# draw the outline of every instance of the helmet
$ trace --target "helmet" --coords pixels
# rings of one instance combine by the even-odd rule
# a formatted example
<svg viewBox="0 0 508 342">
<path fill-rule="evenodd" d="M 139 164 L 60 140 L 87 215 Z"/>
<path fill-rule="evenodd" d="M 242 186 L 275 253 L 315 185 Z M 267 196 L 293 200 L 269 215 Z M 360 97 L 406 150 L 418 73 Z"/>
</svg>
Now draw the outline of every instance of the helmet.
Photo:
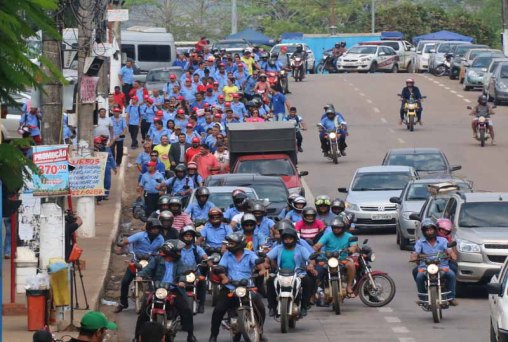
<svg viewBox="0 0 508 342">
<path fill-rule="evenodd" d="M 415 82 L 414 79 L 410 78 L 406 79 L 406 84 L 413 84 L 413 86 Z"/>
<path fill-rule="evenodd" d="M 250 211 L 258 220 L 265 216 L 266 214 L 266 209 L 264 205 L 262 203 L 258 202 L 254 202 L 250 207 Z"/>
<path fill-rule="evenodd" d="M 186 244 L 188 245 L 194 242 L 195 236 L 196 238 L 197 233 L 194 227 L 190 225 L 188 225 L 183 227 L 179 234 L 179 238 Z M 193 235 L 192 239 L 188 240 L 185 240 L 184 237 L 187 233 L 191 233 Z"/>
<path fill-rule="evenodd" d="M 293 210 L 298 211 L 296 212 L 301 212 L 303 209 L 307 204 L 307 202 L 304 197 L 300 196 L 299 196 L 293 200 L 292 206 Z"/>
<path fill-rule="evenodd" d="M 198 188 L 195 193 L 196 198 L 202 196 L 207 196 L 207 199 L 210 195 L 210 192 L 208 188 L 203 186 Z"/>
<path fill-rule="evenodd" d="M 162 210 L 159 216 L 159 220 L 161 223 L 163 228 L 169 228 L 172 226 L 174 218 L 173 214 L 168 210 L 164 210 L 163 212 Z"/>
<path fill-rule="evenodd" d="M 273 52 L 272 54 L 271 52 L 271 57 L 275 59 L 276 59 L 280 56 L 279 55 L 277 52 Z"/>
<path fill-rule="evenodd" d="M 226 236 L 227 246 L 228 251 L 233 252 L 240 251 L 238 250 L 243 250 L 246 246 L 246 241 L 245 237 L 242 233 L 238 232 L 234 232 Z"/>
<path fill-rule="evenodd" d="M 181 256 L 181 251 L 185 246 L 185 245 L 182 241 L 178 240 L 167 240 L 160 248 L 159 250 L 161 255 L 171 257 L 176 260 L 179 260 Z"/>
<path fill-rule="evenodd" d="M 423 236 L 427 239 L 431 239 L 436 237 L 437 235 L 437 227 L 435 223 L 432 219 L 428 218 L 425 218 L 421 223 L 421 229 Z"/>
<path fill-rule="evenodd" d="M 316 220 L 317 212 L 314 208 L 310 207 L 305 207 L 302 212 L 303 220 L 307 223 L 312 223 Z M 309 218 L 310 215 L 313 218 Z"/>
<path fill-rule="evenodd" d="M 447 232 L 447 234 L 451 233 L 453 229 L 453 224 L 450 219 L 445 218 L 441 218 L 437 220 L 437 227 L 439 230 L 443 230 Z"/>
<path fill-rule="evenodd" d="M 488 101 L 487 96 L 483 95 L 480 95 L 478 98 L 478 103 L 482 105 L 486 105 Z"/>
<path fill-rule="evenodd" d="M 298 240 L 298 235 L 295 229 L 289 228 L 285 228 L 281 233 L 281 240 L 285 247 L 294 247 L 296 244 Z M 284 238 L 286 237 L 292 237 L 294 241 L 288 244 L 284 242 Z"/>
<path fill-rule="evenodd" d="M 160 229 L 162 226 L 162 225 L 159 219 L 155 218 L 149 218 L 147 221 L 147 225 L 146 227 L 147 231 L 153 229 L 151 228 L 156 228 Z"/>
<path fill-rule="evenodd" d="M 285 219 L 278 221 L 274 226 L 274 228 L 280 232 L 286 229 L 293 229 L 294 231 L 294 226 L 292 222 L 291 221 L 287 219 Z"/>
<path fill-rule="evenodd" d="M 180 198 L 178 197 L 171 197 L 169 201 L 169 209 L 173 214 L 174 215 L 179 215 L 181 212 L 182 206 L 182 202 Z M 178 208 L 174 207 L 177 206 L 178 206 Z"/>
<path fill-rule="evenodd" d="M 314 203 L 317 209 L 319 210 L 320 207 L 330 207 L 331 203 L 331 200 L 329 196 L 325 195 L 320 195 L 316 197 Z"/>
<path fill-rule="evenodd" d="M 336 113 L 333 107 L 327 107 L 326 111 L 325 112 L 328 117 L 328 114 L 332 114 L 335 115 Z"/>
<path fill-rule="evenodd" d="M 175 167 L 174 171 L 177 172 L 186 172 L 187 168 L 184 164 L 179 164 Z"/>
<path fill-rule="evenodd" d="M 301 44 L 297 44 L 296 47 L 296 51 L 302 51 L 303 49 L 303 45 Z"/>
<path fill-rule="evenodd" d="M 295 199 L 300 196 L 300 195 L 296 193 L 293 193 L 289 195 L 287 201 L 288 206 L 292 207 L 292 206 L 294 199 Z"/>
<path fill-rule="evenodd" d="M 254 107 L 261 107 L 263 103 L 262 103 L 261 99 L 260 99 L 256 97 L 254 98 L 250 101 Z"/>
<path fill-rule="evenodd" d="M 237 189 L 232 192 L 232 196 L 233 202 L 236 208 L 239 208 L 244 206 L 246 202 L 248 197 L 246 193 L 242 190 L 241 189 Z"/>
<path fill-rule="evenodd" d="M 197 170 L 197 164 L 194 162 L 189 162 L 187 165 L 187 169 L 190 170 Z"/>
<path fill-rule="evenodd" d="M 168 195 L 164 195 L 159 198 L 158 203 L 159 209 L 161 205 L 168 205 L 170 200 L 170 196 Z"/>
<path fill-rule="evenodd" d="M 344 211 L 346 206 L 344 201 L 339 199 L 336 199 L 332 201 L 331 206 L 331 211 L 336 215 Z"/>
<path fill-rule="evenodd" d="M 346 47 L 346 43 L 347 42 L 343 41 L 339 44 L 343 47 Z"/>
<path fill-rule="evenodd" d="M 336 42 L 334 46 L 337 48 L 341 46 L 341 43 L 337 42 L 337 44 Z"/>
<path fill-rule="evenodd" d="M 242 218 L 241 221 L 241 225 L 243 230 L 248 232 L 252 231 L 256 228 L 257 222 L 256 218 L 253 214 L 249 213 L 245 213 Z"/>
<path fill-rule="evenodd" d="M 336 216 L 331 220 L 330 225 L 332 229 L 333 234 L 336 235 L 341 235 L 349 228 L 349 224 L 345 222 L 344 218 L 341 216 Z M 337 228 L 341 230 L 337 231 Z"/>
<path fill-rule="evenodd" d="M 215 224 L 216 225 L 222 223 L 223 213 L 221 209 L 217 207 L 214 207 L 210 209 L 208 213 L 209 222 L 213 225 Z"/>
</svg>

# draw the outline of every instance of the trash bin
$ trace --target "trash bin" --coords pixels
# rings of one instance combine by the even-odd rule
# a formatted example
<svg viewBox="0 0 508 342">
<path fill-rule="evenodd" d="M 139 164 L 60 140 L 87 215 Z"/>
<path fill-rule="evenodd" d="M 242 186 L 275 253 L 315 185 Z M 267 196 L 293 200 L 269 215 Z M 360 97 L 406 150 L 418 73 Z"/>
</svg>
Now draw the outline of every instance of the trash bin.
<svg viewBox="0 0 508 342">
<path fill-rule="evenodd" d="M 27 302 L 27 309 L 28 331 L 33 331 L 43 329 L 48 323 L 47 309 L 47 305 L 49 294 L 49 290 L 26 290 Z"/>
</svg>

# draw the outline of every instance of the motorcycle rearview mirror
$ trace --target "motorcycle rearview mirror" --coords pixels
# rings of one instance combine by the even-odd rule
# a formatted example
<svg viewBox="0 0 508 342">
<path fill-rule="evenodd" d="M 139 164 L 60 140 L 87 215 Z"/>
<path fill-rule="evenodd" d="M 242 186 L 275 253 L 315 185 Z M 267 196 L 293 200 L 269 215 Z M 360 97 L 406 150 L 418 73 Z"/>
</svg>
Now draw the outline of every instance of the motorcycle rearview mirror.
<svg viewBox="0 0 508 342">
<path fill-rule="evenodd" d="M 344 187 L 339 187 L 338 190 L 338 192 L 343 193 L 348 193 L 348 189 Z"/>
<path fill-rule="evenodd" d="M 457 243 L 456 241 L 451 241 L 453 242 L 449 242 L 447 245 L 448 248 L 451 248 L 456 247 Z"/>
<path fill-rule="evenodd" d="M 487 286 L 487 290 L 488 294 L 496 295 L 501 296 L 503 291 L 502 284 L 498 283 L 488 283 Z"/>
<path fill-rule="evenodd" d="M 363 245 L 367 244 L 368 243 L 368 239 L 366 239 L 363 241 Z"/>
<path fill-rule="evenodd" d="M 353 236 L 349 238 L 348 241 L 349 242 L 356 242 L 358 241 L 358 237 L 357 236 Z"/>
<path fill-rule="evenodd" d="M 301 177 L 306 176 L 310 173 L 307 171 L 302 171 L 298 173 L 300 174 L 298 175 Z"/>
<path fill-rule="evenodd" d="M 392 197 L 389 199 L 390 203 L 401 204 L 401 199 L 398 197 Z"/>
<path fill-rule="evenodd" d="M 462 167 L 461 165 L 453 165 L 451 168 L 452 173 L 453 171 L 457 171 L 463 168 Z"/>
</svg>

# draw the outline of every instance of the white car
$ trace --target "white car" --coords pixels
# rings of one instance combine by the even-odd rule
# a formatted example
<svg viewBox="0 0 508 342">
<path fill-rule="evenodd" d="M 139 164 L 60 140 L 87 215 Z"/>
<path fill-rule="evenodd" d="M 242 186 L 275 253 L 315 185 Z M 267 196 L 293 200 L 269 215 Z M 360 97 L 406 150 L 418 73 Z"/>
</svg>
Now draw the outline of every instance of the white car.
<svg viewBox="0 0 508 342">
<path fill-rule="evenodd" d="M 19 123 L 21 116 L 21 107 L 25 102 L 30 100 L 30 95 L 22 93 L 13 96 L 17 103 L 18 103 L 18 107 L 13 105 L 1 104 L 1 118 L 0 122 L 1 136 L 1 140 L 2 142 L 20 138 L 22 136 L 18 133 Z"/>
<path fill-rule="evenodd" d="M 336 67 L 339 72 L 349 72 L 353 71 L 364 72 L 372 72 L 381 71 L 397 73 L 399 69 L 399 57 L 393 48 L 386 46 L 356 45 L 349 49 L 345 54 L 338 58 Z"/>
<path fill-rule="evenodd" d="M 507 342 L 508 340 L 508 293 L 507 289 L 508 281 L 508 266 L 507 268 L 508 258 L 507 258 L 504 263 L 502 268 L 499 274 L 492 277 L 491 282 L 486 286 L 489 294 L 490 318 L 490 341 Z"/>
<path fill-rule="evenodd" d="M 289 57 L 295 52 L 297 44 L 301 44 L 303 46 L 303 50 L 307 52 L 307 63 L 306 68 L 309 73 L 314 73 L 315 64 L 315 57 L 313 53 L 313 52 L 308 45 L 304 43 L 300 43 L 296 42 L 297 43 L 283 43 L 275 45 L 270 51 L 270 54 L 274 53 L 274 52 L 280 55 L 281 55 L 281 49 L 283 46 L 287 48 L 287 52 L 286 52 Z"/>
</svg>

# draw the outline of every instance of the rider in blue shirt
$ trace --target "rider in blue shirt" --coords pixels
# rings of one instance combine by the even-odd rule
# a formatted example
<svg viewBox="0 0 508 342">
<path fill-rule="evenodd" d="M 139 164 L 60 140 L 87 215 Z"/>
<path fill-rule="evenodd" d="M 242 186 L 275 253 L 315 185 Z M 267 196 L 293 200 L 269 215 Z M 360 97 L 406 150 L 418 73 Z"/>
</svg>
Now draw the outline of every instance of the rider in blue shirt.
<svg viewBox="0 0 508 342">
<path fill-rule="evenodd" d="M 175 176 L 172 177 L 165 181 L 166 188 L 168 193 L 174 196 L 180 196 L 184 197 L 190 195 L 194 186 L 192 179 L 186 175 L 186 168 L 184 164 L 179 164 L 174 168 Z"/>
<path fill-rule="evenodd" d="M 292 209 L 286 214 L 285 218 L 290 220 L 293 224 L 303 219 L 302 214 L 303 209 L 304 209 L 307 204 L 307 202 L 303 196 L 298 196 L 298 197 L 294 199 L 291 205 Z"/>
<path fill-rule="evenodd" d="M 223 216 L 222 211 L 218 208 L 212 208 L 208 213 L 208 221 L 200 232 L 201 235 L 200 240 L 200 244 L 207 247 L 211 247 L 216 248 L 221 246 L 227 235 L 231 234 L 232 230 L 230 226 L 222 222 Z"/>
<path fill-rule="evenodd" d="M 271 229 L 275 226 L 275 222 L 266 216 L 266 210 L 265 206 L 261 203 L 254 203 L 250 210 L 251 213 L 255 216 L 256 220 L 256 232 L 267 238 L 270 236 Z"/>
<path fill-rule="evenodd" d="M 324 127 L 320 131 L 320 136 L 321 146 L 323 153 L 327 156 L 330 150 L 329 140 L 324 137 L 326 133 L 332 131 L 340 134 L 338 141 L 340 153 L 344 156 L 346 155 L 345 150 L 347 146 L 346 141 L 347 129 L 347 125 L 341 113 L 336 113 L 332 105 L 326 107 L 325 117 L 322 118 L 320 124 Z"/>
<path fill-rule="evenodd" d="M 186 208 L 185 212 L 189 214 L 194 222 L 201 221 L 208 221 L 208 214 L 211 209 L 215 207 L 214 203 L 209 200 L 210 192 L 207 187 L 198 187 L 195 192 L 195 199 L 197 199 Z"/>
</svg>

